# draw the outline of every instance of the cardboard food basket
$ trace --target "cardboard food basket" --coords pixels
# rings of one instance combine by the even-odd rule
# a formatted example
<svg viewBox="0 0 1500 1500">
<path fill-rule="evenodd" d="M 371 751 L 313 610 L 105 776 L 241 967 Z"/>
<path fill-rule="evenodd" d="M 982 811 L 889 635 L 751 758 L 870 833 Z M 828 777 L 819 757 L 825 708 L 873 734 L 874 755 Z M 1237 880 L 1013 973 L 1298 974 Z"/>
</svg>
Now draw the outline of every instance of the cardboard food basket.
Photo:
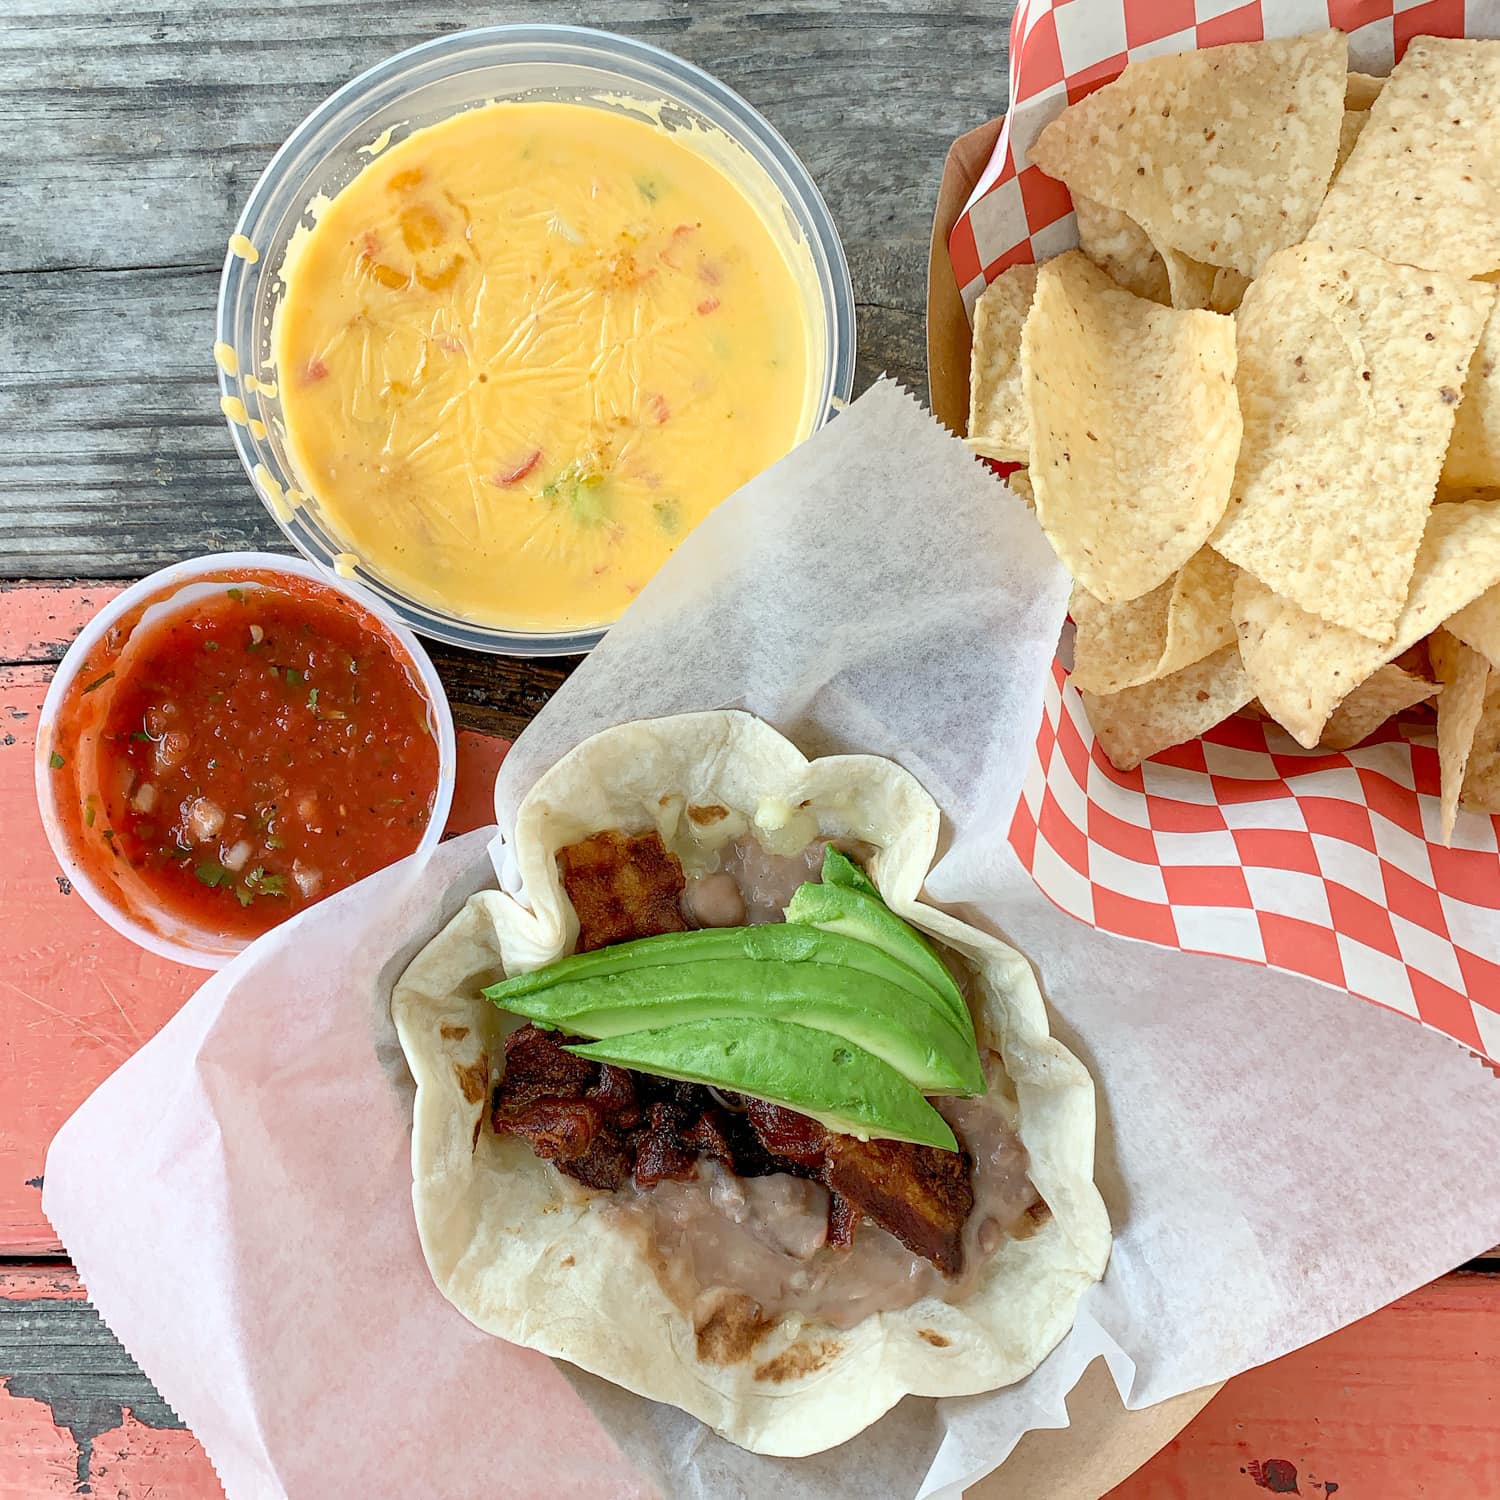
<svg viewBox="0 0 1500 1500">
<path fill-rule="evenodd" d="M 1500 1055 L 1500 820 L 1464 811 L 1448 847 L 1439 834 L 1439 765 L 1430 721 L 1394 719 L 1359 748 L 1339 753 L 1303 750 L 1274 723 L 1240 715 L 1126 773 L 1115 770 L 1096 743 L 1080 698 L 1059 663 L 1050 685 L 1035 760 L 1008 837 L 1047 898 L 1076 918 L 1120 936 L 1287 970 L 1404 1013 L 1495 1061 Z M 1214 0 L 1021 0 L 1012 25 L 1009 113 L 956 140 L 944 165 L 930 249 L 928 304 L 929 397 L 936 417 L 956 433 L 967 431 L 970 309 L 984 286 L 1013 264 L 1046 259 L 1078 243 L 1067 191 L 1027 161 L 1027 148 L 1063 107 L 1117 77 L 1128 61 L 1224 43 L 1294 35 L 1333 25 L 1348 32 L 1350 68 L 1384 76 L 1415 35 L 1487 34 L 1498 19 L 1458 0 L 1354 0 L 1229 6 Z"/>
<path fill-rule="evenodd" d="M 1406 1013 L 1495 1059 L 1500 1051 L 1500 1003 L 1500 869 L 1495 820 L 1465 813 L 1449 849 L 1437 840 L 1438 766 L 1430 734 L 1389 725 L 1374 745 L 1341 754 L 1304 753 L 1274 725 L 1241 718 L 1128 774 L 1115 771 L 1095 745 L 1080 699 L 1056 668 L 1031 779 L 1010 831 L 1010 841 L 1048 897 L 1081 920 L 1125 936 L 1287 968 Z M 967 433 L 972 305 L 982 288 L 1012 264 L 1043 260 L 1078 243 L 1070 201 L 1060 186 L 1026 163 L 1026 148 L 1063 107 L 1118 76 L 1129 60 L 1230 42 L 1294 35 L 1331 24 L 1349 33 L 1350 67 L 1384 76 L 1413 36 L 1484 34 L 1463 3 L 1368 0 L 1270 6 L 1135 0 L 1021 0 L 1012 23 L 1009 78 L 1012 113 L 983 123 L 954 141 L 944 163 L 928 252 L 927 345 L 930 409 L 954 433 Z M 1212 1387 L 1140 1412 L 1124 1412 L 1102 1365 L 1094 1365 L 1072 1395 L 1070 1429 L 1028 1434 L 1007 1463 L 967 1494 L 977 1500 L 1036 1494 L 1099 1497 L 1169 1442 L 1216 1393 Z"/>
</svg>

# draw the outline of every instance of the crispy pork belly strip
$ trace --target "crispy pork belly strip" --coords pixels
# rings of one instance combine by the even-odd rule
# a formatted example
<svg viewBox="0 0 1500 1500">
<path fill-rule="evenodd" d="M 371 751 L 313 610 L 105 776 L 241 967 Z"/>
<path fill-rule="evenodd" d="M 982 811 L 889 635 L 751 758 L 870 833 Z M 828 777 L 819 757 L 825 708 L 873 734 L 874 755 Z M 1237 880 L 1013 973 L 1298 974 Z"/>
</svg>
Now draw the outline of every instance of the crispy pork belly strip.
<svg viewBox="0 0 1500 1500">
<path fill-rule="evenodd" d="M 586 1062 L 565 1051 L 558 1035 L 525 1025 L 505 1038 L 505 1070 L 493 1097 L 492 1124 L 496 1132 L 513 1134 L 525 1140 L 537 1156 L 552 1161 L 559 1170 L 592 1188 L 612 1190 L 622 1185 L 632 1173 L 635 1155 L 633 1138 L 643 1120 L 631 1075 L 624 1070 Z"/>
<path fill-rule="evenodd" d="M 865 1142 L 827 1131 L 811 1120 L 778 1106 L 747 1100 L 747 1114 L 765 1146 L 824 1184 L 834 1196 L 830 1209 L 830 1243 L 847 1243 L 860 1215 L 886 1230 L 915 1254 L 927 1259 L 947 1274 L 957 1274 L 963 1266 L 961 1232 L 973 1207 L 972 1159 L 967 1151 L 950 1152 L 904 1142 L 877 1140 Z"/>
<path fill-rule="evenodd" d="M 904 1142 L 884 1140 L 858 1141 L 848 1136 L 830 1135 L 827 1158 L 820 1179 L 841 1200 L 847 1200 L 856 1211 L 891 1234 L 915 1254 L 930 1261 L 945 1274 L 956 1275 L 963 1269 L 962 1229 L 973 1208 L 972 1160 L 967 1151 L 955 1153 Z"/>
<path fill-rule="evenodd" d="M 564 889 L 578 917 L 580 931 L 576 951 L 584 952 L 634 939 L 688 930 L 679 905 L 686 884 L 679 860 L 666 848 L 657 832 L 635 836 L 606 831 L 558 850 L 557 861 Z"/>
<path fill-rule="evenodd" d="M 563 1050 L 568 1037 L 527 1024 L 507 1037 L 505 1070 L 494 1096 L 492 1122 L 495 1131 L 516 1135 L 560 1171 L 594 1189 L 615 1190 L 632 1177 L 640 1188 L 693 1176 L 701 1157 L 717 1160 L 742 1178 L 784 1173 L 818 1181 L 830 1189 L 829 1243 L 848 1246 L 863 1216 L 950 1275 L 962 1270 L 961 1230 L 973 1206 L 971 1156 L 893 1141 L 860 1142 L 831 1132 L 803 1115 L 759 1100 L 744 1100 L 743 1114 L 726 1108 L 705 1088 L 589 1063 Z"/>
</svg>

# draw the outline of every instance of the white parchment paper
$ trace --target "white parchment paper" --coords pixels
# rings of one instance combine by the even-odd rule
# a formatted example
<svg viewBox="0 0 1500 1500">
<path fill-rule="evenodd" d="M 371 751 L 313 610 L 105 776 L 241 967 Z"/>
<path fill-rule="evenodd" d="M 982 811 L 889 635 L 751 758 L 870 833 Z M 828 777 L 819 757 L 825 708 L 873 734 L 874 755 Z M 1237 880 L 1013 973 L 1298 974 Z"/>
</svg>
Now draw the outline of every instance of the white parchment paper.
<svg viewBox="0 0 1500 1500">
<path fill-rule="evenodd" d="M 278 930 L 219 974 L 68 1121 L 49 1153 L 43 1202 L 105 1319 L 205 1445 L 232 1498 L 404 1495 L 780 1497 L 784 1500 L 950 1496 L 1001 1461 L 1027 1429 L 1067 1424 L 1063 1397 L 1094 1357 L 1105 1357 L 1127 1405 L 1137 1408 L 1221 1379 L 1329 1332 L 1500 1241 L 1500 1085 L 1453 1041 L 1373 1005 L 1284 973 L 1127 942 L 1079 925 L 1041 897 L 1003 838 L 1032 752 L 1045 681 L 1069 584 L 1022 504 L 896 387 L 884 382 L 702 525 L 512 749 L 497 785 L 498 840 L 477 833 L 377 876 Z M 1091 1069 L 1100 1093 L 1099 1181 L 1117 1231 L 1110 1271 L 1085 1300 L 1074 1332 L 1029 1380 L 1005 1392 L 951 1401 L 908 1400 L 859 1439 L 823 1457 L 788 1462 L 747 1456 L 686 1417 L 476 1333 L 431 1287 L 409 1205 L 409 1085 L 386 1009 L 393 977 L 473 889 L 507 871 L 502 832 L 535 776 L 592 731 L 632 718 L 727 705 L 757 711 L 811 754 L 856 750 L 889 755 L 911 768 L 944 807 L 949 827 L 928 895 L 1001 932 L 1034 959 L 1059 1033 Z"/>
</svg>

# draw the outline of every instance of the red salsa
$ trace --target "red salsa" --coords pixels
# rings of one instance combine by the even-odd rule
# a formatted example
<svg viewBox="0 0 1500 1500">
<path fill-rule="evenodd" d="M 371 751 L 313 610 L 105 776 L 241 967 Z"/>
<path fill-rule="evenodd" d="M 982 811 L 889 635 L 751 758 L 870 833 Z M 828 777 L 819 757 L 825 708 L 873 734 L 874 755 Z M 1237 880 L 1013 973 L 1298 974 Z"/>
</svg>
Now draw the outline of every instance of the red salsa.
<svg viewBox="0 0 1500 1500">
<path fill-rule="evenodd" d="M 430 816 L 438 782 L 438 748 L 431 729 L 428 701 L 405 654 L 373 620 L 333 592 L 279 575 L 263 586 L 251 574 L 161 622 L 132 632 L 126 619 L 82 672 L 60 715 L 51 768 L 72 774 L 77 794 L 76 844 L 96 878 L 107 875 L 126 894 L 137 879 L 162 909 L 192 926 L 237 938 L 251 938 L 417 848 Z"/>
</svg>

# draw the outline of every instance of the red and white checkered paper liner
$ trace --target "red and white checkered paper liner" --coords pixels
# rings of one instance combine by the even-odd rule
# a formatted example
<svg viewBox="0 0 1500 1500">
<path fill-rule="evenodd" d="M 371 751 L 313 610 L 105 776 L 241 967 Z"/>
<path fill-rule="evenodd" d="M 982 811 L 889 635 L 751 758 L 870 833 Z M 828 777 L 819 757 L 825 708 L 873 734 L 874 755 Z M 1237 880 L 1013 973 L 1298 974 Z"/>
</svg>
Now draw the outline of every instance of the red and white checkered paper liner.
<svg viewBox="0 0 1500 1500">
<path fill-rule="evenodd" d="M 1439 842 L 1439 767 L 1430 720 L 1388 724 L 1374 743 L 1346 753 L 1305 752 L 1275 725 L 1241 716 L 1126 773 L 1114 770 L 1095 741 L 1079 696 L 1058 663 L 1049 682 L 1037 751 L 1010 829 L 1010 842 L 1044 893 L 1063 910 L 1103 930 L 1180 949 L 1230 957 L 1299 973 L 1411 1015 L 1500 1061 L 1500 820 L 1461 812 L 1451 849 Z M 950 254 L 967 307 L 1009 265 L 1046 259 L 1078 243 L 1067 191 L 1027 163 L 1026 148 L 1063 107 L 1117 76 L 1128 60 L 1336 25 L 1349 33 L 1351 66 L 1384 75 L 1414 35 L 1489 31 L 1461 0 L 1281 0 L 1021 0 L 1012 27 L 1010 86 L 1013 105 L 993 154 L 950 238 Z"/>
</svg>

